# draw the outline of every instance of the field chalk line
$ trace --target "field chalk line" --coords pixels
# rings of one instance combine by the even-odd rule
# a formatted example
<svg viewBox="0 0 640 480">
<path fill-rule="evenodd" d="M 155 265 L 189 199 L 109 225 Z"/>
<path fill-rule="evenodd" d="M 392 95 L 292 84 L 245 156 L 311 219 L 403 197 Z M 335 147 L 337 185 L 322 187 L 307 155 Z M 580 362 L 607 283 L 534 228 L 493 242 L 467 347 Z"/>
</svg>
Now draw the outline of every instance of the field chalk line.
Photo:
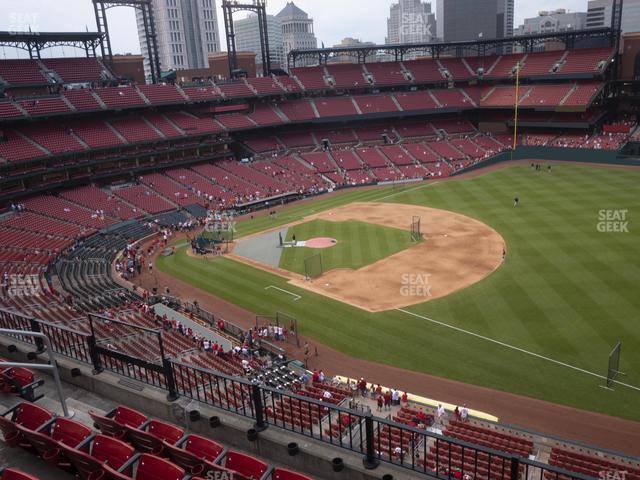
<svg viewBox="0 0 640 480">
<path fill-rule="evenodd" d="M 404 309 L 395 309 L 398 311 L 433 323 L 463 333 L 470 335 L 489 342 L 494 343 L 507 348 L 521 352 L 526 354 L 570 369 L 602 379 L 606 380 L 608 377 L 556 360 L 512 345 L 511 345 L 464 329 L 417 314 Z M 617 384 L 640 392 L 640 388 L 617 380 L 612 380 Z"/>
<path fill-rule="evenodd" d="M 268 285 L 270 286 L 265 287 L 265 290 L 272 289 L 274 289 L 285 293 L 294 297 L 295 297 L 293 301 L 297 301 L 302 298 L 301 296 L 281 288 L 272 285 Z"/>
</svg>

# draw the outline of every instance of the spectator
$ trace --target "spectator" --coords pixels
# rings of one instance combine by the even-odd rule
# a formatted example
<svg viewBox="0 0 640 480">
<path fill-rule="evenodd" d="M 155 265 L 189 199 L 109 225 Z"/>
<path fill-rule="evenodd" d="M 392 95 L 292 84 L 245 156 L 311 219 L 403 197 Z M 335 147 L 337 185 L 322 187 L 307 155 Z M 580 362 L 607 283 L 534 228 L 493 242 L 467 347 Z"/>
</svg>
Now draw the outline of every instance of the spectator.
<svg viewBox="0 0 640 480">
<path fill-rule="evenodd" d="M 384 402 L 385 410 L 389 411 L 391 408 L 392 396 L 390 391 L 388 390 L 387 390 L 384 395 Z"/>
<path fill-rule="evenodd" d="M 464 422 L 468 421 L 468 410 L 466 404 L 464 404 L 462 409 L 460 411 L 460 420 Z"/>
<path fill-rule="evenodd" d="M 441 405 L 443 404 L 438 404 L 437 411 L 436 409 L 437 420 L 440 425 L 444 425 L 444 421 L 446 413 L 445 408 Z"/>
</svg>

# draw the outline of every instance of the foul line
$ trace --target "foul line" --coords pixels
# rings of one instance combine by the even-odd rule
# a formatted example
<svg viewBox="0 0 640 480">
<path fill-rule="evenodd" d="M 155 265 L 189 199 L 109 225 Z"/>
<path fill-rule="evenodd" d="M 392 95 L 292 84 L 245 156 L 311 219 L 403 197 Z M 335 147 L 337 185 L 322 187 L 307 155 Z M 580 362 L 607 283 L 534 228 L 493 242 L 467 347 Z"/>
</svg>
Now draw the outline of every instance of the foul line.
<svg viewBox="0 0 640 480">
<path fill-rule="evenodd" d="M 271 285 L 268 286 L 264 288 L 266 289 L 264 290 L 273 289 L 283 292 L 292 296 L 295 297 L 293 301 L 297 301 L 302 298 L 300 295 L 295 294 L 291 292 L 275 286 Z"/>
<path fill-rule="evenodd" d="M 397 309 L 397 311 L 419 318 L 450 329 L 473 336 L 480 339 L 535 357 L 586 374 L 602 379 L 607 380 L 607 377 L 554 359 L 508 344 L 458 327 L 442 322 L 402 309 Z M 613 380 L 614 383 L 639 391 L 640 391 L 640 388 L 617 380 Z"/>
</svg>

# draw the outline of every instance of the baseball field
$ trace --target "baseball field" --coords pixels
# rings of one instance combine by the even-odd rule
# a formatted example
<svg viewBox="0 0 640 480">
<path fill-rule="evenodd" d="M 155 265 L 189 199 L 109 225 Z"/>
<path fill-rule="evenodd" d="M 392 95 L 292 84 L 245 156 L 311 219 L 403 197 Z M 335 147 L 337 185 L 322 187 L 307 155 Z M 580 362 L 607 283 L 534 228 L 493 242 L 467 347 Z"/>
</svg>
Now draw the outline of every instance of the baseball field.
<svg viewBox="0 0 640 480">
<path fill-rule="evenodd" d="M 640 232 L 636 225 L 640 218 L 640 171 L 569 165 L 554 165 L 553 170 L 534 171 L 524 163 L 465 179 L 350 191 L 291 206 L 279 212 L 277 218 L 265 216 L 238 223 L 237 238 L 251 236 L 282 225 L 292 225 L 298 240 L 329 236 L 339 242 L 320 254 L 327 259 L 323 275 L 314 282 L 325 287 L 337 267 L 361 273 L 386 261 L 381 277 L 397 256 L 421 247 L 432 257 L 411 255 L 401 279 L 419 291 L 416 280 L 447 256 L 460 258 L 445 274 L 452 275 L 483 267 L 483 273 L 445 295 L 424 296 L 420 301 L 373 312 L 293 281 L 291 277 L 228 258 L 205 259 L 189 256 L 183 247 L 174 255 L 157 259 L 157 268 L 192 285 L 253 312 L 263 314 L 282 311 L 297 317 L 300 333 L 351 356 L 630 419 L 640 420 L 640 297 L 640 253 Z M 448 214 L 471 220 L 493 232 L 504 242 L 506 257 L 495 263 L 497 242 L 481 250 L 493 259 L 485 265 L 477 260 L 478 254 L 456 257 L 461 252 L 482 244 L 467 241 L 468 248 L 437 243 L 457 237 L 455 223 L 443 228 L 441 222 Z M 374 225 L 370 222 L 317 220 L 313 217 L 356 207 L 365 212 L 367 205 L 396 205 L 399 225 Z M 611 390 L 604 388 L 608 354 L 619 339 L 623 342 L 620 370 L 625 372 Z M 300 273 L 306 249 L 284 249 L 280 268 Z M 407 230 L 412 209 L 421 209 L 424 239 L 417 245 L 411 242 Z M 371 297 L 383 295 L 360 274 Z M 440 286 L 437 280 L 444 277 L 431 277 L 434 290 Z"/>
</svg>

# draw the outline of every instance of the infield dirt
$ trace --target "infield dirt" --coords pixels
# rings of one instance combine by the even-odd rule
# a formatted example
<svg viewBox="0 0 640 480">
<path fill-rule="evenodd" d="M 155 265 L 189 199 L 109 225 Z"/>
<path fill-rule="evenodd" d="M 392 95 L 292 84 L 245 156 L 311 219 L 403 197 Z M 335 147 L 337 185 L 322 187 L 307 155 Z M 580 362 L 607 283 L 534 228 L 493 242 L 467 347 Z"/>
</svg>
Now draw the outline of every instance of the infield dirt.
<svg viewBox="0 0 640 480">
<path fill-rule="evenodd" d="M 500 266 L 506 246 L 502 237 L 493 229 L 480 221 L 449 211 L 414 205 L 383 203 L 353 203 L 308 217 L 287 226 L 291 226 L 317 219 L 336 222 L 351 221 L 360 221 L 409 231 L 413 215 L 421 217 L 422 240 L 409 248 L 359 269 L 344 268 L 331 270 L 314 280 L 307 280 L 301 275 L 263 264 L 232 253 L 229 257 L 241 262 L 287 278 L 290 284 L 312 291 L 370 312 L 377 312 L 406 307 L 448 295 L 473 284 L 488 276 Z"/>
</svg>

